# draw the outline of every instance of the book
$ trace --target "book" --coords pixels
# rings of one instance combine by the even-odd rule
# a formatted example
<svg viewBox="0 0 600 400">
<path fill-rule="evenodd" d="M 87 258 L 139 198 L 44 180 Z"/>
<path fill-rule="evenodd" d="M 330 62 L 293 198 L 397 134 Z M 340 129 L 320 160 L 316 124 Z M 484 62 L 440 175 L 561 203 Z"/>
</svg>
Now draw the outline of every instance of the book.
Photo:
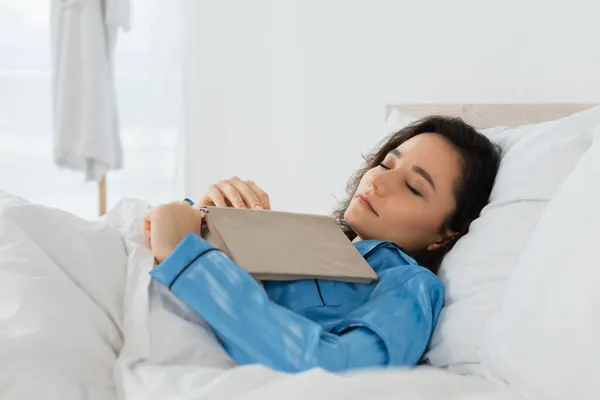
<svg viewBox="0 0 600 400">
<path fill-rule="evenodd" d="M 274 211 L 211 207 L 204 207 L 205 214 L 201 231 L 202 237 L 231 258 L 241 267 L 258 280 L 288 280 L 319 279 L 363 283 L 367 283 L 377 279 L 377 275 L 340 228 L 334 219 L 328 216 Z"/>
</svg>

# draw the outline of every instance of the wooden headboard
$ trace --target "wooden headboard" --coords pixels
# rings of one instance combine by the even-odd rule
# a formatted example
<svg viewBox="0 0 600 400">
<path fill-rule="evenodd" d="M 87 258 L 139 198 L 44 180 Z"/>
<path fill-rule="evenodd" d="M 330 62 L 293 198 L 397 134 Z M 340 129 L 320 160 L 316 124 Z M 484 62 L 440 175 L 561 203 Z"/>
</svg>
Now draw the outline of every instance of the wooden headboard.
<svg viewBox="0 0 600 400">
<path fill-rule="evenodd" d="M 478 128 L 482 129 L 497 126 L 507 126 L 511 127 L 542 122 L 561 118 L 595 106 L 595 104 L 573 103 L 565 103 L 563 104 L 402 104 L 386 106 L 386 119 L 395 108 L 402 114 L 418 118 L 434 114 L 439 114 L 462 118 L 468 123 Z"/>
</svg>

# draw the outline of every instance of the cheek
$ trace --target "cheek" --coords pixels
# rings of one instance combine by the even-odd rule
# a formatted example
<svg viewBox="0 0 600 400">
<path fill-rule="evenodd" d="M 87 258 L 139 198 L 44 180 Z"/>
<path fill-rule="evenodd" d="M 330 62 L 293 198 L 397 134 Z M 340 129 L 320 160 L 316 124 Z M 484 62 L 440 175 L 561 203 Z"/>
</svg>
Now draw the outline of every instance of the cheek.
<svg viewBox="0 0 600 400">
<path fill-rule="evenodd" d="M 428 237 L 436 234 L 443 220 L 419 199 L 410 205 L 407 200 L 404 207 L 391 207 L 386 214 L 385 225 L 389 231 L 394 231 L 399 235 L 412 237 L 418 240 L 426 236 Z"/>
</svg>

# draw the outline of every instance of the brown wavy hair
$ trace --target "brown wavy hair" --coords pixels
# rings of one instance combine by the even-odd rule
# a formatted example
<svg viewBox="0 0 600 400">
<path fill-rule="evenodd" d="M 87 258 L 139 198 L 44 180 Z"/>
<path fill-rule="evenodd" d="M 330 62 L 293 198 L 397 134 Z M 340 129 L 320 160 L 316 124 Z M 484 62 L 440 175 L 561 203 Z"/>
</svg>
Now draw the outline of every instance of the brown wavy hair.
<svg viewBox="0 0 600 400">
<path fill-rule="evenodd" d="M 421 265 L 436 274 L 443 258 L 459 239 L 467 233 L 471 222 L 477 218 L 482 210 L 488 202 L 501 159 L 501 148 L 461 119 L 435 115 L 423 118 L 392 134 L 383 141 L 381 145 L 370 154 L 364 157 L 366 163 L 349 180 L 347 186 L 347 198 L 340 202 L 334 210 L 332 215 L 346 235 L 350 240 L 354 240 L 357 235 L 344 219 L 344 215 L 356 191 L 361 180 L 367 171 L 382 163 L 388 153 L 409 139 L 423 133 L 435 133 L 442 136 L 452 143 L 462 157 L 462 176 L 454 188 L 454 194 L 456 202 L 456 208 L 452 214 L 448 216 L 442 227 L 442 231 L 449 229 L 458 234 L 438 250 L 430 251 L 425 250 L 419 254 L 411 254 Z"/>
</svg>

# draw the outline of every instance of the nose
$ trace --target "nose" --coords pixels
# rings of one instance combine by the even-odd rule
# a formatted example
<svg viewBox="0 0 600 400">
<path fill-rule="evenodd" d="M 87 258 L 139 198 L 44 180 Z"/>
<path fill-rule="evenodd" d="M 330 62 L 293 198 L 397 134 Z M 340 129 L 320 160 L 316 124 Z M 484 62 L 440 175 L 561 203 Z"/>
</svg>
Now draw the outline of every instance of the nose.
<svg viewBox="0 0 600 400">
<path fill-rule="evenodd" d="M 392 171 L 384 171 L 373 175 L 368 183 L 368 189 L 373 192 L 373 194 L 377 195 L 382 196 L 389 192 L 390 188 L 390 179 L 389 179 L 392 174 L 388 173 Z"/>
<path fill-rule="evenodd" d="M 390 193 L 397 188 L 401 187 L 396 183 L 401 180 L 403 175 L 407 172 L 405 166 L 401 166 L 400 168 L 396 168 L 391 170 L 387 170 L 374 174 L 371 178 L 367 183 L 368 187 L 374 194 L 382 196 Z"/>
</svg>

